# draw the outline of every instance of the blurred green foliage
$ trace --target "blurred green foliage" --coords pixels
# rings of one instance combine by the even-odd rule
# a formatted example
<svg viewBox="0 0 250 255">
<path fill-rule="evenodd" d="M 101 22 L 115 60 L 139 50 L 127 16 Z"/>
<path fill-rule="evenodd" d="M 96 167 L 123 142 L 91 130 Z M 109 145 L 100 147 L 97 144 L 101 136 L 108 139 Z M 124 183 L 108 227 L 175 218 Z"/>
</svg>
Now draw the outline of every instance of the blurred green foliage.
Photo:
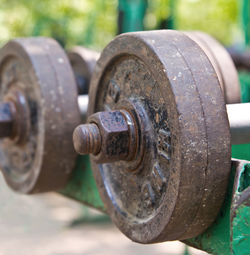
<svg viewBox="0 0 250 255">
<path fill-rule="evenodd" d="M 212 0 L 208 1 L 204 0 L 177 0 L 178 4 L 176 4 L 176 10 L 175 14 L 177 18 L 176 21 L 176 28 L 183 30 L 201 30 L 210 34 L 226 45 L 234 43 L 240 43 L 243 39 L 243 34 L 241 30 L 239 22 L 240 20 L 240 0 Z"/>
<path fill-rule="evenodd" d="M 171 5 L 171 1 L 169 0 L 148 0 L 148 7 L 144 22 L 145 28 L 146 30 L 150 30 L 162 28 L 166 28 L 167 26 L 166 22 L 169 17 L 170 17 L 171 13 L 171 8 L 170 10 Z"/>
<path fill-rule="evenodd" d="M 96 49 L 101 49 L 117 34 L 117 16 L 118 0 L 44 0 L 40 1 L 36 0 L 0 0 L 0 45 L 11 38 L 17 37 L 34 36 L 50 36 L 55 38 L 63 45 L 67 47 L 74 45 L 84 45 Z M 239 22 L 239 0 L 148 0 L 148 7 L 144 22 L 146 30 L 170 27 L 171 23 L 169 17 L 174 17 L 174 22 L 175 28 L 183 30 L 201 30 L 210 33 L 225 44 L 231 44 L 242 38 Z"/>
<path fill-rule="evenodd" d="M 91 46 L 92 48 L 99 49 L 103 47 L 113 38 L 116 33 L 117 21 L 117 1 L 115 0 L 44 0 L 40 1 L 36 0 L 0 0 L 0 43 L 3 43 L 11 38 L 17 37 L 34 36 L 51 36 L 58 40 L 61 44 L 66 46 L 79 45 Z"/>
<path fill-rule="evenodd" d="M 210 34 L 226 45 L 237 43 L 242 43 L 243 39 L 243 33 L 241 29 L 240 18 L 240 8 L 241 0 L 170 0 L 149 0 L 147 14 L 145 18 L 145 29 L 154 29 L 166 27 L 170 25 L 166 19 L 171 16 L 174 22 L 173 27 L 180 30 L 200 30 Z"/>
</svg>

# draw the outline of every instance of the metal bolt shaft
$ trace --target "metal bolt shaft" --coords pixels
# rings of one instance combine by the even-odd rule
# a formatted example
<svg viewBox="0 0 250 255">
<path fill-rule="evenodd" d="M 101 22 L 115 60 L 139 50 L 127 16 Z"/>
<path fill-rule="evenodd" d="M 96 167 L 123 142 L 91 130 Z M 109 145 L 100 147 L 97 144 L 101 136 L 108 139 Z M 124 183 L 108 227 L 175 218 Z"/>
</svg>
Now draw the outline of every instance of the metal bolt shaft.
<svg viewBox="0 0 250 255">
<path fill-rule="evenodd" d="M 77 152 L 82 155 L 89 154 L 96 154 L 100 151 L 101 145 L 101 137 L 99 129 L 97 125 L 95 124 L 85 124 L 83 125 L 79 125 L 74 131 L 73 135 L 74 147 Z"/>
<path fill-rule="evenodd" d="M 87 154 L 92 154 L 94 159 L 98 163 L 104 163 L 113 162 L 121 160 L 131 160 L 134 156 L 137 146 L 135 138 L 136 136 L 135 126 L 128 112 L 123 110 L 121 111 L 111 111 L 99 112 L 94 114 L 90 116 L 88 120 L 90 124 L 79 125 L 74 131 L 73 136 L 73 141 L 76 152 L 82 155 Z"/>
</svg>

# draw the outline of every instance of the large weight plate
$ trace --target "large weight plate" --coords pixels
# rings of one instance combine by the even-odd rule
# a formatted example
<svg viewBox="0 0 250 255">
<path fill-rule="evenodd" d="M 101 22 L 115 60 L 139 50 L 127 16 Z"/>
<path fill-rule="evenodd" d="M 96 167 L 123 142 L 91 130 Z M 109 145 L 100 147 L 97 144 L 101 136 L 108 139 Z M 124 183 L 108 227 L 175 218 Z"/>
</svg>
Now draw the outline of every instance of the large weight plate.
<svg viewBox="0 0 250 255">
<path fill-rule="evenodd" d="M 185 32 L 188 36 L 198 44 L 204 51 L 208 57 L 212 64 L 215 70 L 221 86 L 227 104 L 240 103 L 241 101 L 240 85 L 239 83 L 238 74 L 232 59 L 226 50 L 222 45 L 209 35 L 202 32 L 196 31 L 190 32 Z"/>
<path fill-rule="evenodd" d="M 215 219 L 223 201 L 230 169 L 230 133 L 225 104 L 216 73 L 206 54 L 196 43 L 183 33 L 179 32 L 166 30 L 134 33 L 130 33 L 119 36 L 104 49 L 97 63 L 91 82 L 88 115 L 99 111 L 119 109 L 132 105 L 127 110 L 135 109 L 139 111 L 138 120 L 142 124 L 138 139 L 140 151 L 132 161 L 122 161 L 114 163 L 96 164 L 92 156 L 91 163 L 100 193 L 109 214 L 114 222 L 123 233 L 136 242 L 151 243 L 177 239 L 181 240 L 195 236 L 204 231 Z"/>
<path fill-rule="evenodd" d="M 72 138 L 72 133 L 75 126 L 80 123 L 80 115 L 77 103 L 77 90 L 73 73 L 65 53 L 58 43 L 51 39 L 45 38 L 31 38 L 29 39 L 18 39 L 8 42 L 0 51 L 0 97 L 1 101 L 6 100 L 6 95 L 10 94 L 13 90 L 21 92 L 27 103 L 28 118 L 26 119 L 29 130 L 25 139 L 21 144 L 17 143 L 11 139 L 7 138 L 0 141 L 0 165 L 5 178 L 10 187 L 17 191 L 25 193 L 34 193 L 61 189 L 65 184 L 75 164 L 76 155 L 73 149 Z"/>
</svg>

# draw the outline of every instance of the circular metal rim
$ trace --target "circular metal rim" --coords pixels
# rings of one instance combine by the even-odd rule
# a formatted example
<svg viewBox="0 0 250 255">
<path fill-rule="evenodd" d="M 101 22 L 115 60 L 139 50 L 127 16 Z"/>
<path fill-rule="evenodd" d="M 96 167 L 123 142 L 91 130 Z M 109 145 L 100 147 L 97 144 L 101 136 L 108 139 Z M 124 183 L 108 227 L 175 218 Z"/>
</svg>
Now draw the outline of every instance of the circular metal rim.
<svg viewBox="0 0 250 255">
<path fill-rule="evenodd" d="M 220 143 L 223 139 L 223 148 L 220 152 L 222 157 L 215 162 L 209 162 L 213 165 L 203 167 L 203 180 L 201 179 L 197 168 L 197 176 L 191 176 L 196 172 L 189 168 L 190 173 L 181 170 L 180 182 L 178 188 L 178 200 L 173 210 L 179 209 L 183 210 L 182 216 L 187 215 L 190 219 L 193 214 L 194 218 L 188 220 L 188 227 L 185 226 L 185 221 L 180 217 L 178 222 L 175 218 L 169 225 L 167 219 L 158 226 L 160 235 L 150 236 L 155 229 L 143 225 L 138 227 L 132 226 L 127 221 L 125 226 L 121 222 L 121 218 L 115 211 L 103 184 L 98 167 L 91 158 L 91 163 L 101 196 L 113 221 L 123 233 L 136 242 L 147 243 L 151 243 L 179 239 L 185 239 L 195 236 L 205 230 L 212 222 L 215 218 L 223 201 L 230 169 L 231 150 L 229 125 L 227 117 L 225 105 L 218 81 L 215 77 L 214 70 L 210 62 L 204 52 L 188 37 L 182 33 L 174 31 L 149 31 L 151 32 L 130 33 L 119 36 L 108 45 L 102 53 L 94 73 L 90 88 L 90 102 L 88 112 L 89 116 L 95 112 L 95 103 L 98 98 L 98 86 L 104 72 L 113 61 L 123 55 L 134 55 L 138 57 L 143 61 L 150 61 L 152 56 L 155 57 L 157 64 L 146 65 L 157 74 L 157 80 L 168 81 L 166 63 L 164 58 L 169 57 L 161 53 L 161 47 L 158 43 L 163 37 L 166 43 L 173 44 L 177 44 L 184 40 L 192 49 L 187 55 L 196 52 L 194 62 L 186 56 L 185 57 L 179 52 L 179 57 L 183 60 L 192 65 L 202 57 L 203 62 L 210 66 L 209 72 L 208 76 L 213 79 L 217 92 L 217 99 L 220 106 L 213 107 L 215 112 L 210 116 L 205 116 L 203 128 L 206 129 L 206 133 L 215 144 L 221 146 L 212 134 L 223 127 L 223 132 L 219 139 Z M 187 198 L 183 200 L 183 195 L 187 192 L 193 189 L 192 184 L 206 182 L 198 190 L 202 191 L 203 198 L 197 193 L 196 209 L 189 215 L 183 208 L 188 205 Z M 208 140 L 207 147 L 207 157 L 217 157 L 217 151 Z M 220 185 L 213 185 L 214 195 L 209 186 L 215 179 L 211 176 L 215 170 L 219 172 L 218 181 Z M 132 47 L 136 45 L 142 48 L 145 47 L 145 52 L 146 57 Z M 207 201 L 212 197 L 218 203 L 213 207 L 211 201 Z M 214 127 L 214 120 L 219 117 L 219 123 L 218 127 Z M 193 178 L 197 181 L 196 182 L 184 183 Z M 203 110 L 210 105 L 203 105 Z M 177 228 L 179 233 L 172 233 Z M 194 74 L 198 70 L 192 70 Z M 209 114 L 206 110 L 204 114 Z M 210 213 L 205 213 L 207 209 Z M 209 129 L 205 128 L 208 124 Z M 204 215 L 205 219 L 201 219 Z M 183 50 L 180 47 L 179 51 Z M 172 213 L 171 217 L 175 216 Z M 206 95 L 202 98 L 205 99 Z M 203 85 L 202 89 L 205 89 Z"/>
<path fill-rule="evenodd" d="M 81 46 L 75 46 L 67 51 L 67 55 L 71 65 L 73 71 L 77 73 L 80 70 L 82 76 L 87 80 L 88 84 L 88 89 L 91 78 L 93 72 L 96 64 L 96 62 L 100 56 L 100 53 Z"/>
<path fill-rule="evenodd" d="M 204 51 L 207 55 L 217 74 L 225 99 L 228 104 L 240 103 L 241 101 L 240 83 L 239 82 L 238 74 L 232 59 L 229 54 L 223 46 L 211 36 L 205 33 L 198 31 L 188 31 L 184 33 L 197 43 Z"/>
<path fill-rule="evenodd" d="M 35 159 L 36 163 L 34 168 L 29 172 L 29 176 L 18 182 L 9 178 L 8 173 L 2 170 L 6 181 L 11 188 L 22 193 L 38 193 L 61 189 L 66 183 L 74 167 L 77 156 L 73 148 L 72 137 L 72 133 L 76 125 L 80 124 L 80 115 L 77 102 L 77 93 L 75 81 L 73 73 L 66 55 L 60 45 L 52 39 L 40 37 L 36 38 L 23 38 L 10 41 L 0 50 L 0 64 L 11 56 L 21 59 L 27 66 L 27 73 L 29 74 L 41 96 L 39 106 L 39 129 L 38 142 Z"/>
</svg>

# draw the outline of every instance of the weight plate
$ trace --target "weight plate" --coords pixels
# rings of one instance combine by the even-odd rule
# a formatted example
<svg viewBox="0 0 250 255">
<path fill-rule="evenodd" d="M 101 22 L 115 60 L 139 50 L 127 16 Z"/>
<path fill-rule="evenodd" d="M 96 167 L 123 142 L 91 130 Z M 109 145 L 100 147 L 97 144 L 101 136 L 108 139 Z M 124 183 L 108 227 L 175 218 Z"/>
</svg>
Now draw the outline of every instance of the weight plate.
<svg viewBox="0 0 250 255">
<path fill-rule="evenodd" d="M 157 31 L 130 33 L 119 36 L 110 43 L 103 51 L 97 63 L 91 82 L 88 115 L 101 111 L 126 109 L 133 116 L 135 123 L 140 123 L 137 140 L 137 152 L 131 161 L 121 161 L 113 163 L 97 164 L 91 155 L 91 163 L 95 178 L 103 201 L 111 218 L 121 231 L 131 239 L 141 243 L 151 243 L 177 239 L 181 240 L 195 236 L 204 231 L 215 219 L 223 201 L 230 169 L 231 150 L 230 143 L 230 133 L 225 104 L 216 73 L 207 56 L 196 43 L 183 33 L 174 31 L 163 30 Z"/>
<path fill-rule="evenodd" d="M 226 103 L 231 104 L 236 103 L 240 103 L 241 101 L 240 85 L 239 83 L 238 74 L 232 59 L 224 47 L 217 41 L 213 38 L 207 34 L 198 31 L 192 32 L 185 32 L 186 36 L 187 35 L 199 45 L 203 50 L 209 58 L 215 70 L 225 97 Z"/>
<path fill-rule="evenodd" d="M 88 94 L 89 85 L 92 73 L 93 73 L 96 62 L 100 55 L 99 53 L 86 48 L 79 46 L 77 46 L 69 50 L 67 54 L 72 67 L 75 74 L 76 80 L 78 87 L 78 94 Z"/>
<path fill-rule="evenodd" d="M 75 164 L 76 155 L 73 149 L 72 138 L 72 134 L 74 127 L 80 123 L 80 115 L 77 103 L 77 94 L 74 76 L 66 55 L 63 50 L 56 41 L 46 38 L 31 38 L 27 39 L 18 39 L 8 42 L 0 51 L 0 101 L 7 101 L 17 98 L 17 94 L 20 95 L 18 100 L 25 105 L 23 113 L 17 115 L 23 119 L 26 126 L 26 134 L 21 143 L 9 138 L 1 139 L 0 144 L 0 161 L 1 169 L 8 184 L 12 189 L 24 193 L 33 193 L 57 190 L 64 186 Z"/>
</svg>

